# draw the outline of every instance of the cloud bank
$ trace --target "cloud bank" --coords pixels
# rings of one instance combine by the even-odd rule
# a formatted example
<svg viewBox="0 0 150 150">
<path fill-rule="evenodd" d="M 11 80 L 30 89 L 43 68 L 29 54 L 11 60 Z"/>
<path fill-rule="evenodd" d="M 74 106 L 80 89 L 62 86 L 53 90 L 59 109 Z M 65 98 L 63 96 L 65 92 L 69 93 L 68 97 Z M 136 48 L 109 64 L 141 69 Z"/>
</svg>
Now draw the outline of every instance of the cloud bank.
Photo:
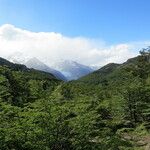
<svg viewBox="0 0 150 150">
<path fill-rule="evenodd" d="M 33 32 L 21 29 L 9 24 L 5 24 L 5 25 L 0 26 L 0 56 L 2 57 L 6 57 L 14 53 L 15 52 L 20 52 L 31 56 L 36 57 L 48 63 L 49 65 L 55 61 L 57 61 L 61 59 L 74 60 L 86 65 L 96 65 L 101 66 L 108 63 L 113 62 L 120 63 L 138 54 L 138 52 L 133 51 L 135 50 L 144 47 L 150 44 L 150 42 L 148 41 L 139 42 L 123 43 L 118 44 L 114 45 L 108 45 L 103 41 L 94 39 L 90 39 L 82 37 L 68 37 L 63 35 L 59 33 L 49 32 Z"/>
</svg>

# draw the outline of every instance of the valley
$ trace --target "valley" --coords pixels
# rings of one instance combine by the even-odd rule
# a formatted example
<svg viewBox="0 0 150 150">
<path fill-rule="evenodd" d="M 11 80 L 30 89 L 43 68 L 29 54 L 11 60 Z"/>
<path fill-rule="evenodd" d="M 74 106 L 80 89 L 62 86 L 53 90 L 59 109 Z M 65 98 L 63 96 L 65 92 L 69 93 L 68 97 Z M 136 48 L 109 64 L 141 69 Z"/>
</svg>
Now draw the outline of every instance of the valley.
<svg viewBox="0 0 150 150">
<path fill-rule="evenodd" d="M 145 51 L 140 51 L 140 55 L 130 59 L 124 63 L 121 64 L 111 63 L 91 73 L 76 80 L 72 80 L 67 82 L 57 77 L 48 71 L 38 71 L 43 69 L 36 68 L 39 70 L 28 68 L 24 65 L 12 63 L 5 59 L 0 58 L 0 140 L 0 149 L 5 150 L 11 149 L 18 150 L 84 150 L 148 150 L 150 141 L 150 80 L 150 57 L 149 48 Z"/>
</svg>

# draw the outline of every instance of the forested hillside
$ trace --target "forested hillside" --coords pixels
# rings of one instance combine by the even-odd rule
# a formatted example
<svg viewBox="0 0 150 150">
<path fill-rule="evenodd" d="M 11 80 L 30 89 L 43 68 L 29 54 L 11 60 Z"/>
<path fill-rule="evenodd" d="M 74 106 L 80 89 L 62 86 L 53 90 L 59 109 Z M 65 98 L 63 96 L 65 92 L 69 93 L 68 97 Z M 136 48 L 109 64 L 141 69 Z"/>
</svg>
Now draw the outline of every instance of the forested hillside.
<svg viewBox="0 0 150 150">
<path fill-rule="evenodd" d="M 53 75 L 43 72 L 26 68 L 25 66 L 13 64 L 3 59 L 0 59 L 0 149 L 5 150 L 146 150 L 150 149 L 150 77 L 150 53 L 149 48 L 141 51 L 138 57 L 130 59 L 126 62 L 122 64 L 117 64 L 111 63 L 92 73 L 75 81 L 65 82 L 56 79 Z"/>
</svg>

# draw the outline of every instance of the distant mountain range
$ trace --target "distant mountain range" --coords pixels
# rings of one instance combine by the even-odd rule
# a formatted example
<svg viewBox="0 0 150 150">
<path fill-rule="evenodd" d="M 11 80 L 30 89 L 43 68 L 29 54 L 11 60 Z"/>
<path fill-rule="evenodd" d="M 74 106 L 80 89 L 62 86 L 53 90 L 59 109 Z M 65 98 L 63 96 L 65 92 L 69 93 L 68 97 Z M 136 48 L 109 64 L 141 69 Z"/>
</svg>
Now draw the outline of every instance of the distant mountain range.
<svg viewBox="0 0 150 150">
<path fill-rule="evenodd" d="M 51 67 L 54 68 L 59 71 L 69 80 L 75 80 L 88 74 L 94 71 L 94 69 L 92 69 L 92 68 L 81 64 L 74 61 L 68 60 L 63 60 L 65 61 L 60 61 L 53 64 Z"/>
<path fill-rule="evenodd" d="M 23 64 L 27 66 L 28 68 L 32 68 L 46 72 L 51 73 L 57 78 L 66 81 L 75 80 L 88 74 L 94 71 L 95 69 L 95 68 L 83 65 L 74 61 L 68 60 L 66 60 L 55 62 L 52 64 L 50 66 L 42 62 L 42 61 L 35 57 L 31 57 L 23 54 L 19 52 L 16 52 L 8 57 L 7 59 L 11 62 L 19 64 Z"/>
</svg>

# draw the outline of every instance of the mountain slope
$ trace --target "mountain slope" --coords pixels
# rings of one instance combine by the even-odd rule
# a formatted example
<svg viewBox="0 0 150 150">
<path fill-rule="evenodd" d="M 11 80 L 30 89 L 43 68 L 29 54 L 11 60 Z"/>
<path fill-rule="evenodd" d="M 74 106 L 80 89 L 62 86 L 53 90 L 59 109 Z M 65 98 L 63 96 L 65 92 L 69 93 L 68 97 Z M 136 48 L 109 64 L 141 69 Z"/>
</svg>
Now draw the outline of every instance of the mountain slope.
<svg viewBox="0 0 150 150">
<path fill-rule="evenodd" d="M 8 60 L 11 62 L 18 64 L 25 64 L 28 60 L 32 58 L 31 56 L 24 54 L 20 52 L 14 52 L 14 53 L 8 56 L 7 59 Z"/>
<path fill-rule="evenodd" d="M 121 149 L 127 149 L 130 147 L 129 149 L 139 149 L 139 147 L 143 150 L 147 147 L 150 140 L 146 141 L 145 138 L 150 139 L 150 121 L 149 123 L 150 115 L 150 58 L 150 54 L 146 54 L 130 59 L 123 64 L 119 64 L 111 63 L 94 72 L 75 81 L 71 81 L 68 83 L 62 85 L 60 89 L 60 93 L 67 99 L 72 99 L 76 100 L 76 103 L 81 103 L 80 98 L 82 99 L 86 98 L 83 103 L 91 102 L 91 106 L 87 110 L 91 109 L 96 111 L 98 116 L 100 114 L 100 125 L 97 119 L 96 125 L 98 125 L 99 129 L 98 131 L 103 131 L 102 134 L 98 135 L 97 138 L 100 142 L 102 135 L 109 136 L 106 134 L 113 134 L 120 137 L 120 138 L 129 143 L 123 148 L 123 144 Z M 112 144 L 115 137 L 109 142 Z M 141 140 L 144 144 L 140 146 L 140 144 Z M 101 125 L 104 128 L 100 129 Z M 108 148 L 104 148 L 105 150 L 110 149 Z"/>
<path fill-rule="evenodd" d="M 0 99 L 3 99 L 1 100 L 6 101 L 14 105 L 18 105 L 21 106 L 28 102 L 32 102 L 42 97 L 46 97 L 43 95 L 46 94 L 49 90 L 49 95 L 60 82 L 61 84 L 61 81 L 57 79 L 54 75 L 33 69 L 28 69 L 26 66 L 22 65 L 14 64 L 2 58 L 0 58 Z"/>
<path fill-rule="evenodd" d="M 31 69 L 24 70 L 13 67 L 6 61 L 9 66 L 4 65 L 5 60 L 2 60 L 0 70 L 0 132 L 1 130 L 0 139 L 1 139 L 0 146 L 3 149 L 28 149 L 39 150 L 44 149 L 87 150 L 139 150 L 149 149 L 150 137 L 150 60 L 150 53 L 145 53 L 135 58 L 133 58 L 122 64 L 117 64 L 111 63 L 92 73 L 75 81 L 63 82 L 58 81 L 55 77 L 48 74 Z"/>
<path fill-rule="evenodd" d="M 66 76 L 67 79 L 70 80 L 75 80 L 92 72 L 93 72 L 93 69 L 89 67 L 78 63 L 74 61 L 64 60 L 66 61 L 63 61 L 57 62 L 52 65 L 53 68 L 55 68 L 61 72 L 62 72 L 63 75 Z"/>
<path fill-rule="evenodd" d="M 43 63 L 39 60 L 36 58 L 32 58 L 28 60 L 25 64 L 28 68 L 32 68 L 46 72 L 50 73 L 54 75 L 56 76 L 54 77 L 58 77 L 57 78 L 62 80 L 65 81 L 67 80 L 64 75 L 60 72 L 47 66 L 47 65 Z"/>
<path fill-rule="evenodd" d="M 23 64 L 27 66 L 29 68 L 31 68 L 46 72 L 53 74 L 55 77 L 61 80 L 67 81 L 65 80 L 67 80 L 64 75 L 60 72 L 56 70 L 51 68 L 36 58 L 34 57 L 29 56 L 19 52 L 16 52 L 14 53 L 8 57 L 8 60 L 14 63 L 19 64 Z"/>
<path fill-rule="evenodd" d="M 92 72 L 97 68 L 95 68 L 89 67 L 78 63 L 74 61 L 65 60 L 65 61 L 54 62 L 52 66 L 52 64 L 47 65 L 38 59 L 34 57 L 32 57 L 28 55 L 23 54 L 19 52 L 16 52 L 8 57 L 8 60 L 14 63 L 20 64 L 24 64 L 25 65 L 29 68 L 33 68 L 39 70 L 40 70 L 54 74 L 57 78 L 65 81 L 70 80 L 75 80 Z"/>
</svg>

